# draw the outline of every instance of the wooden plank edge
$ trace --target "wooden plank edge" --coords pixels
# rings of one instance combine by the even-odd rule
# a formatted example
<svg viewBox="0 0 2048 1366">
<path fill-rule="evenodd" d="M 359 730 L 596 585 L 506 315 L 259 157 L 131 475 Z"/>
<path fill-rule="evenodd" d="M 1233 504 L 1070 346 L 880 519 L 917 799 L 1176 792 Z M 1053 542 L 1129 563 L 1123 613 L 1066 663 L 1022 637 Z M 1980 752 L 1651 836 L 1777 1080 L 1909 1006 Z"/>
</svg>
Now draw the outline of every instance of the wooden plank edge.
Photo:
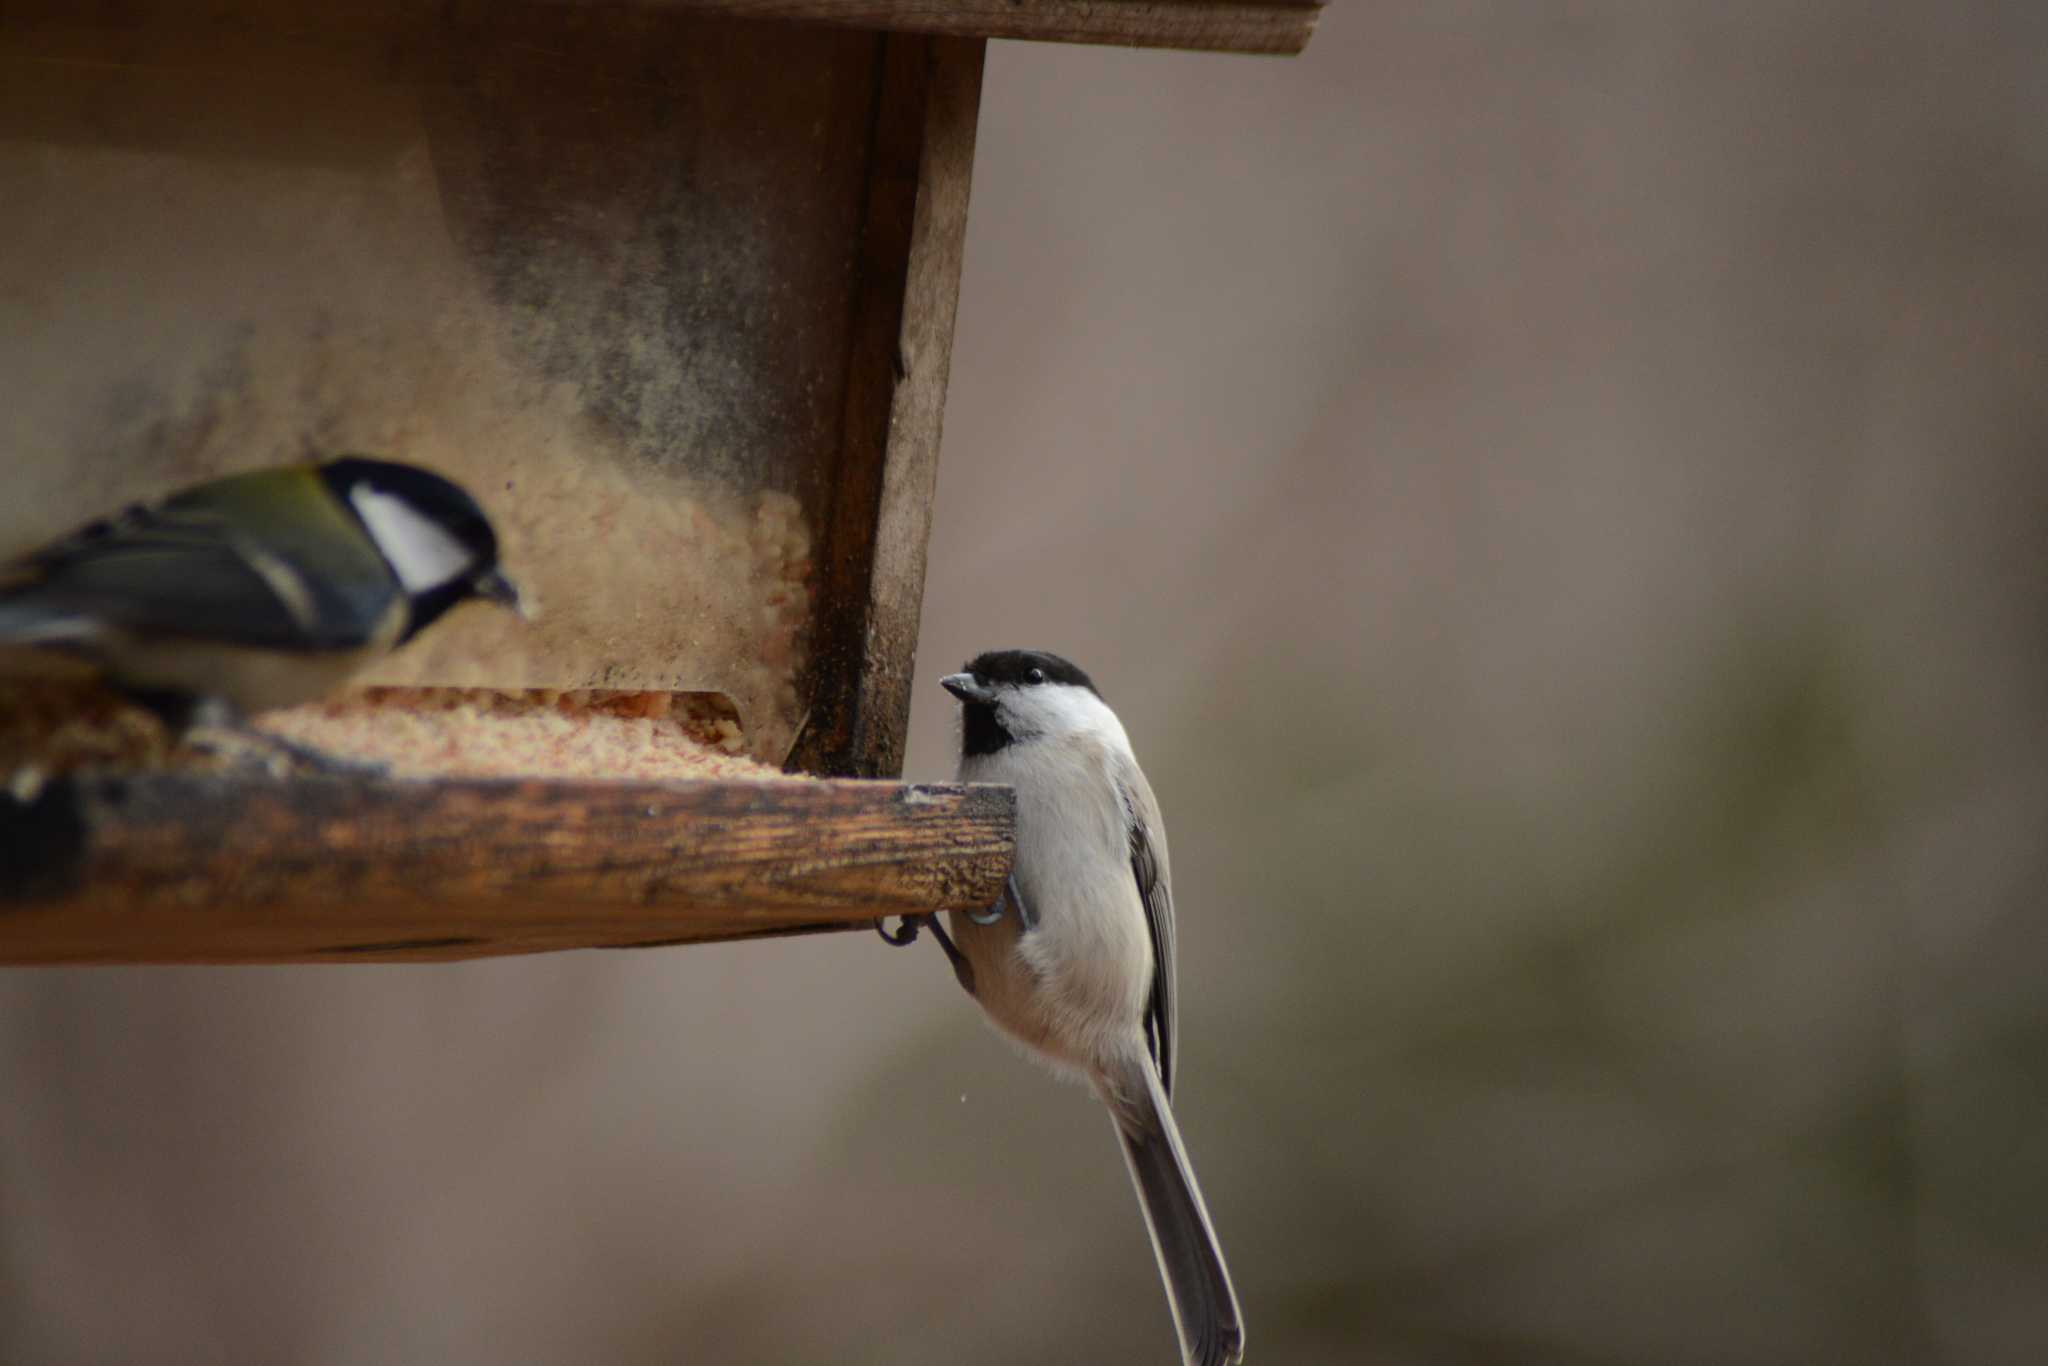
<svg viewBox="0 0 2048 1366">
<path fill-rule="evenodd" d="M 993 902 L 1007 874 L 1014 844 L 1014 793 L 1003 787 L 855 782 L 290 781 L 230 775 L 144 773 L 62 777 L 25 800 L 0 795 L 0 963 L 287 962 L 433 961 L 578 948 L 697 942 L 867 926 L 875 918 Z"/>
<path fill-rule="evenodd" d="M 838 461 L 830 505 L 824 514 L 808 719 L 787 767 L 822 774 L 879 777 L 901 772 L 938 438 L 960 264 L 984 43 L 892 33 L 876 41 L 877 79 L 859 236 Z"/>
<path fill-rule="evenodd" d="M 901 318 L 894 341 L 893 372 L 864 636 L 861 692 L 854 719 L 853 745 L 863 772 L 899 773 L 902 766 L 914 690 L 928 547 L 964 255 L 986 44 L 978 39 L 934 39 L 927 50 L 928 90 Z"/>
<path fill-rule="evenodd" d="M 664 0 L 670 4 L 727 15 L 982 39 L 1007 39 L 1281 55 L 1298 55 L 1308 44 L 1322 9 L 1322 0 L 1111 0 Z"/>
</svg>

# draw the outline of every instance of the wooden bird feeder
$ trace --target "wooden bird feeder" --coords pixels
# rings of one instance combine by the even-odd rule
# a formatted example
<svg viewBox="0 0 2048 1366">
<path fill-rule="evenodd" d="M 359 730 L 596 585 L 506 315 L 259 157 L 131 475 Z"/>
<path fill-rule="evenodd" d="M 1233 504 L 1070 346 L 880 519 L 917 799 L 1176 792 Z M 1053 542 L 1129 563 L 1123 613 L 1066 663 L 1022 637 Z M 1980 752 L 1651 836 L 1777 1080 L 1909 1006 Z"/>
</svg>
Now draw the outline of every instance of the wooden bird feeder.
<svg viewBox="0 0 2048 1366">
<path fill-rule="evenodd" d="M 0 402 L 7 417 L 0 555 L 18 553 L 113 507 L 227 471 L 354 449 L 440 468 L 475 491 L 501 529 L 507 566 L 542 607 L 536 624 L 466 608 L 368 675 L 394 709 L 461 688 L 600 717 L 623 696 L 647 727 L 687 714 L 759 773 L 690 779 L 550 771 L 336 778 L 124 764 L 12 775 L 0 802 L 0 962 L 366 961 L 704 940 L 838 928 L 996 899 L 1009 865 L 1014 807 L 1007 789 L 899 785 L 986 38 L 1292 53 L 1308 41 L 1316 5 L 1268 0 L 673 0 L 603 8 L 535 0 L 311 6 L 280 0 L 147 0 L 122 6 L 8 5 L 0 20 Z"/>
</svg>

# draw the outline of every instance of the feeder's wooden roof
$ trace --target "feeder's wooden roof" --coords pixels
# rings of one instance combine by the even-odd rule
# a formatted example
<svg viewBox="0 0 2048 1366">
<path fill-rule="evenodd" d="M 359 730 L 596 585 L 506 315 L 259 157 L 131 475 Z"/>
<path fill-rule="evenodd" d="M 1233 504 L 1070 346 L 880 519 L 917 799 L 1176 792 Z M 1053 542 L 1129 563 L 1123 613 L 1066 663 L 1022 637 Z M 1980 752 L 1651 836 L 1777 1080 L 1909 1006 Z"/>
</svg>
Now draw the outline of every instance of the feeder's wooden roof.
<svg viewBox="0 0 2048 1366">
<path fill-rule="evenodd" d="M 1321 10 L 1322 0 L 663 0 L 674 7 L 747 17 L 787 19 L 852 27 L 965 36 L 1277 54 L 1296 54 L 1305 48 Z"/>
</svg>

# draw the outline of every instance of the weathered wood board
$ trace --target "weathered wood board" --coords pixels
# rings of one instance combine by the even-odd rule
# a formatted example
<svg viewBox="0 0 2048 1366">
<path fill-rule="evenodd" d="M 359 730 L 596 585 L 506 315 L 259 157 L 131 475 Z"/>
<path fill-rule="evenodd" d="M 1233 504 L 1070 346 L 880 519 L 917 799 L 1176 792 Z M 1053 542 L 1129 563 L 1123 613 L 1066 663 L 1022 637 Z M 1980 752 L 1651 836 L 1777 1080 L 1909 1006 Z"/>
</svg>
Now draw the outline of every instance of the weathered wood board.
<svg viewBox="0 0 2048 1366">
<path fill-rule="evenodd" d="M 59 778 L 25 802 L 0 794 L 0 963 L 380 961 L 453 959 L 585 947 L 626 947 L 865 927 L 875 918 L 990 904 L 998 897 L 1013 851 L 1014 796 L 1008 788 L 841 781 L 566 783 L 299 780 L 167 773 Z"/>
<path fill-rule="evenodd" d="M 708 11 L 867 28 L 996 38 L 1287 55 L 1304 50 L 1322 9 L 1321 0 L 1085 0 L 661 0 Z"/>
</svg>

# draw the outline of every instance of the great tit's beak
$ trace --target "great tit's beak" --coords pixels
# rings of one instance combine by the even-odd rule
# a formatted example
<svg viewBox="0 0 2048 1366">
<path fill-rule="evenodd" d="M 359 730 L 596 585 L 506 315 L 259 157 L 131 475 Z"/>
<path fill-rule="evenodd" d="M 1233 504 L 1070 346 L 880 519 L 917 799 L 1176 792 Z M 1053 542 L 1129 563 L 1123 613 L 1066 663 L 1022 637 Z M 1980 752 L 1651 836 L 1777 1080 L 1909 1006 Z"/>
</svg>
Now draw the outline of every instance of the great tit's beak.
<svg viewBox="0 0 2048 1366">
<path fill-rule="evenodd" d="M 505 607 L 512 611 L 523 621 L 531 620 L 532 616 L 523 600 L 517 585 L 500 570 L 494 568 L 472 580 L 471 588 L 477 596 Z"/>
<path fill-rule="evenodd" d="M 943 687 L 964 703 L 992 704 L 996 697 L 995 691 L 979 682 L 971 673 L 962 672 L 943 677 L 940 681 Z"/>
</svg>

